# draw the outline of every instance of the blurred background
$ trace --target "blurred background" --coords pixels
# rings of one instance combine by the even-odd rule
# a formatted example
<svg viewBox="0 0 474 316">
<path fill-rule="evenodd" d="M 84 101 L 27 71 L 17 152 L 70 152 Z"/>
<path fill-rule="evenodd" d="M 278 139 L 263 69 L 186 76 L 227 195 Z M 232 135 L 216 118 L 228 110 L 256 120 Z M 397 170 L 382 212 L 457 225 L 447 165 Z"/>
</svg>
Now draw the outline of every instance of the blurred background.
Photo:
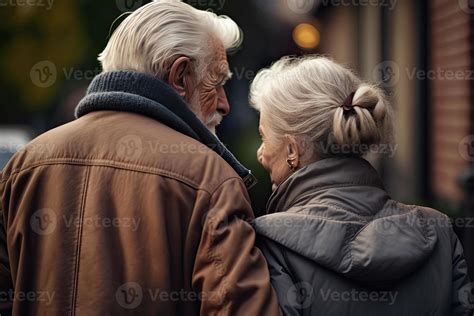
<svg viewBox="0 0 474 316">
<path fill-rule="evenodd" d="M 256 151 L 260 143 L 257 128 L 259 115 L 248 107 L 249 85 L 258 70 L 285 55 L 324 54 L 353 69 L 362 77 L 381 84 L 389 96 L 396 114 L 395 143 L 383 152 L 373 153 L 368 158 L 380 172 L 392 197 L 403 202 L 435 207 L 453 218 L 455 228 L 464 245 L 472 274 L 474 270 L 474 40 L 474 1 L 470 0 L 185 0 L 189 5 L 232 17 L 242 28 L 245 38 L 242 48 L 228 58 L 234 75 L 226 87 L 233 112 L 218 129 L 219 136 L 244 164 L 254 171 L 261 184 L 250 192 L 256 215 L 264 214 L 266 202 L 271 192 L 268 177 L 256 161 Z M 74 119 L 73 111 L 93 77 L 102 71 L 96 57 L 106 45 L 110 34 L 124 18 L 119 16 L 149 2 L 144 0 L 0 0 L 0 169 L 11 155 L 38 134 Z"/>
</svg>

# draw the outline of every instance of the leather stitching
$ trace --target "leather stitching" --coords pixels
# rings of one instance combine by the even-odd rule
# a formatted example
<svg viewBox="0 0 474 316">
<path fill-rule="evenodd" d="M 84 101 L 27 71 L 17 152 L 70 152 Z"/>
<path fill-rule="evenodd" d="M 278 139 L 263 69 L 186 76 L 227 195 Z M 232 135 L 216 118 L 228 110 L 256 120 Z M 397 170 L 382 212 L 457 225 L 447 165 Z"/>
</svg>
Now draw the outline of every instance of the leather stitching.
<svg viewBox="0 0 474 316">
<path fill-rule="evenodd" d="M 76 304 L 77 300 L 77 291 L 79 275 L 80 255 L 82 236 L 83 220 L 84 216 L 86 199 L 89 180 L 91 169 L 89 166 L 86 170 L 86 176 L 85 174 L 84 184 L 82 192 L 81 203 L 79 210 L 79 222 L 80 224 L 78 228 L 77 237 L 77 244 L 75 253 L 76 259 L 74 270 L 73 291 L 72 295 L 71 310 L 71 315 L 75 315 Z"/>
</svg>

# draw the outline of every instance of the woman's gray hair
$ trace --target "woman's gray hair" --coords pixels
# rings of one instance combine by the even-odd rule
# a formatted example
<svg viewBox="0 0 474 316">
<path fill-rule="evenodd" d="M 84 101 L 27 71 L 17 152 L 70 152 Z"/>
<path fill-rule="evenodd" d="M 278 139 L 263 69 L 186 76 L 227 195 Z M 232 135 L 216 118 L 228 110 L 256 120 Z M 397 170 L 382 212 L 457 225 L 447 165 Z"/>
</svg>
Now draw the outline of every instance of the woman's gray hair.
<svg viewBox="0 0 474 316">
<path fill-rule="evenodd" d="M 132 13 L 120 24 L 111 37 L 104 51 L 99 55 L 99 59 L 105 72 L 123 70 L 132 70 L 152 75 L 164 80 L 172 63 L 180 56 L 187 56 L 196 62 L 196 71 L 199 77 L 204 77 L 212 55 L 212 42 L 216 40 L 221 41 L 226 50 L 239 47 L 242 41 L 242 32 L 236 23 L 231 19 L 225 16 L 219 16 L 209 11 L 201 11 L 179 0 L 157 0 L 141 7 Z"/>
<path fill-rule="evenodd" d="M 265 121 L 267 127 L 268 141 L 276 143 L 280 141 L 285 134 L 292 135 L 312 144 L 311 148 L 320 157 L 339 155 L 349 155 L 362 156 L 369 151 L 371 146 L 391 141 L 392 117 L 390 106 L 383 91 L 379 87 L 362 81 L 348 69 L 325 57 L 311 55 L 299 58 L 293 57 L 285 57 L 273 64 L 270 68 L 262 70 L 258 73 L 251 86 L 250 98 L 251 106 L 261 112 L 261 119 Z M 353 109 L 345 110 L 342 106 L 351 93 L 355 93 L 353 100 Z"/>
</svg>

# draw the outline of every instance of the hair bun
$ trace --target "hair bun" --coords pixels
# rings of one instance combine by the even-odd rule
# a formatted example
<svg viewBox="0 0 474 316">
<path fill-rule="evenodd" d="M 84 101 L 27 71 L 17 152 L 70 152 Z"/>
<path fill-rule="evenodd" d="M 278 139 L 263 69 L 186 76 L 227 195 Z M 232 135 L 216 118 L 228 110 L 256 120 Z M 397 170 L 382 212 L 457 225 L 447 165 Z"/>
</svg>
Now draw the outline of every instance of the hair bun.
<svg viewBox="0 0 474 316">
<path fill-rule="evenodd" d="M 386 139 L 389 120 L 386 120 L 389 109 L 388 103 L 383 92 L 380 88 L 368 84 L 362 83 L 355 92 L 352 104 L 352 110 L 349 112 L 344 110 L 342 106 L 335 111 L 333 123 L 333 137 L 332 142 L 333 144 L 350 146 L 355 149 L 359 145 L 365 145 L 358 150 L 353 154 L 365 154 L 367 150 L 362 149 L 372 145 L 378 145 Z"/>
</svg>

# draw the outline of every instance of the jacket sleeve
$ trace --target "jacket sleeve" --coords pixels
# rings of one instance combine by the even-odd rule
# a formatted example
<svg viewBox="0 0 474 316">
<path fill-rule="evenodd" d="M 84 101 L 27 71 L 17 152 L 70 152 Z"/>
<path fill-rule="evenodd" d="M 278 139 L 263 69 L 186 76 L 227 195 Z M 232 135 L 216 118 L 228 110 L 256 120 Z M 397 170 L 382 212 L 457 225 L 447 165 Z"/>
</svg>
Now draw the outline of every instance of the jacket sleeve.
<svg viewBox="0 0 474 316">
<path fill-rule="evenodd" d="M 470 282 L 468 274 L 467 264 L 464 257 L 463 248 L 459 240 L 454 231 L 451 231 L 452 253 L 452 287 L 453 291 L 452 304 L 452 311 L 451 315 L 473 315 L 474 309 L 474 284 Z"/>
<path fill-rule="evenodd" d="M 193 284 L 194 290 L 200 293 L 201 307 L 201 315 L 281 315 L 276 296 L 271 286 L 266 262 L 262 254 L 255 246 L 255 233 L 249 222 L 253 217 L 248 195 L 241 180 L 235 177 L 224 182 L 211 196 L 207 213 L 203 221 L 203 229 L 193 271 Z"/>
<path fill-rule="evenodd" d="M 296 282 L 288 268 L 280 246 L 271 240 L 259 235 L 257 238 L 257 245 L 263 253 L 267 261 L 270 273 L 271 284 L 276 291 L 282 314 L 286 316 L 295 316 L 303 314 L 301 307 L 305 307 L 305 300 L 308 299 L 301 295 L 301 292 L 306 292 L 306 287 L 310 284 Z"/>
<path fill-rule="evenodd" d="M 2 185 L 0 182 L 0 315 L 11 315 L 12 303 L 11 298 L 13 291 L 13 289 L 8 256 L 6 238 L 6 229 L 4 219 L 4 211 L 2 207 L 2 200 L 3 192 Z"/>
</svg>

